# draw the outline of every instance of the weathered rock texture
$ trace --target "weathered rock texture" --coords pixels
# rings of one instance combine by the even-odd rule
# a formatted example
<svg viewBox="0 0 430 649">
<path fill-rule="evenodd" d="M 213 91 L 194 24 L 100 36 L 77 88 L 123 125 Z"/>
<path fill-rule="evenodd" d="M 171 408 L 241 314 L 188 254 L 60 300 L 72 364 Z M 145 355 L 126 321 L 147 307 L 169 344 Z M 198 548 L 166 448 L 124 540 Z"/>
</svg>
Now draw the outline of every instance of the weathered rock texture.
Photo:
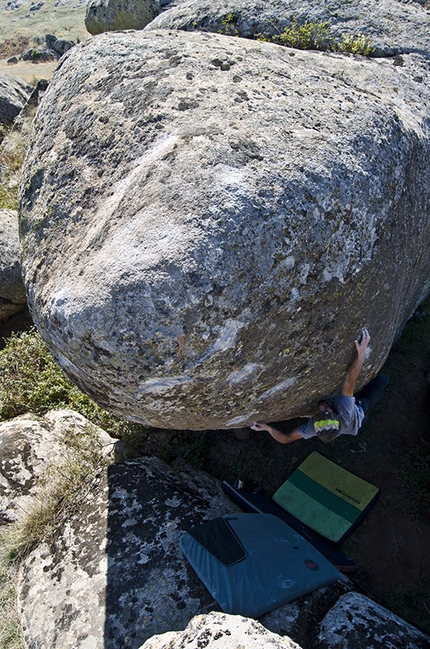
<svg viewBox="0 0 430 649">
<path fill-rule="evenodd" d="M 205 473 L 190 467 L 172 468 L 156 458 L 143 458 L 108 466 L 102 463 L 86 481 L 79 495 L 57 522 L 57 532 L 50 544 L 42 543 L 28 556 L 21 568 L 19 584 L 19 607 L 26 646 L 48 649 L 136 649 L 144 643 L 145 649 L 213 646 L 224 649 L 260 647 L 290 649 L 297 647 L 319 649 L 338 648 L 371 649 L 376 639 L 400 639 L 404 644 L 392 644 L 393 648 L 424 649 L 427 636 L 362 596 L 351 597 L 352 583 L 344 576 L 331 586 L 302 597 L 263 616 L 260 624 L 245 618 L 216 613 L 219 608 L 182 555 L 179 544 L 181 533 L 206 520 L 238 510 L 222 491 L 219 481 Z M 0 492 L 3 524 L 14 521 L 41 499 L 52 465 L 62 466 L 70 451 L 70 440 L 74 439 L 79 449 L 98 442 L 103 457 L 112 458 L 118 443 L 75 411 L 51 411 L 44 418 L 27 415 L 0 424 Z"/>
<path fill-rule="evenodd" d="M 403 55 L 403 67 L 389 60 L 300 51 L 223 35 L 160 31 L 105 34 L 75 47 L 65 58 L 43 98 L 23 172 L 21 211 L 24 274 L 34 320 L 55 357 L 67 374 L 98 402 L 121 416 L 157 426 L 196 429 L 242 427 L 259 418 L 276 421 L 309 411 L 321 396 L 339 387 L 353 355 L 353 339 L 363 325 L 372 333 L 371 349 L 360 378 L 363 384 L 380 369 L 399 330 L 430 288 L 430 150 L 429 71 L 426 59 L 418 54 Z"/>
<path fill-rule="evenodd" d="M 0 124 L 11 124 L 24 107 L 30 96 L 32 88 L 18 77 L 12 77 L 0 72 Z"/>
<path fill-rule="evenodd" d="M 347 2 L 343 0 L 244 0 L 189 0 L 159 15 L 145 29 L 180 29 L 190 31 L 200 30 L 254 39 L 259 34 L 268 37 L 280 34 L 286 26 L 290 27 L 294 17 L 299 25 L 306 23 L 330 23 L 332 36 L 341 43 L 343 34 L 355 37 L 363 33 L 371 43 L 377 56 L 388 56 L 401 53 L 419 52 L 428 55 L 428 32 L 430 28 L 430 12 L 416 3 L 407 4 L 398 0 L 354 0 Z"/>
<path fill-rule="evenodd" d="M 65 440 L 72 430 L 74 435 L 88 435 L 88 428 L 96 432 L 97 436 L 107 453 L 112 452 L 115 441 L 101 429 L 96 427 L 79 414 L 70 410 L 53 411 L 42 417 L 29 414 L 0 423 L 0 524 L 13 522 L 19 519 L 31 509 L 39 494 L 41 477 L 46 474 L 50 466 L 63 464 L 69 453 Z"/>
<path fill-rule="evenodd" d="M 91 34 L 99 34 L 103 32 L 125 29 L 142 29 L 158 15 L 161 10 L 159 0 L 88 0 L 86 8 L 85 24 L 87 31 Z"/>
<path fill-rule="evenodd" d="M 389 611 L 366 597 L 357 593 L 348 593 L 340 598 L 337 603 L 326 615 L 320 626 L 319 640 L 321 649 L 378 649 L 383 646 L 392 649 L 427 649 L 430 645 L 430 638 Z"/>
<path fill-rule="evenodd" d="M 26 302 L 26 292 L 21 276 L 19 239 L 18 230 L 18 216 L 16 211 L 12 210 L 0 209 L 0 320 L 20 310 Z"/>
<path fill-rule="evenodd" d="M 252 619 L 236 615 L 228 615 L 224 613 L 212 612 L 207 615 L 201 615 L 193 618 L 185 630 L 181 632 L 172 632 L 153 637 L 146 641 L 140 649 L 179 649 L 183 647 L 190 649 L 200 649 L 208 646 L 218 649 L 237 649 L 242 646 L 248 649 L 301 649 L 298 645 L 289 638 L 279 636 L 269 632 L 260 624 Z"/>
<path fill-rule="evenodd" d="M 97 477 L 80 504 L 79 511 L 64 525 L 53 547 L 42 545 L 31 554 L 23 567 L 19 596 L 25 638 L 28 646 L 68 649 L 135 649 L 153 634 L 185 628 L 192 616 L 218 607 L 186 561 L 179 547 L 181 532 L 203 521 L 238 510 L 223 493 L 218 481 L 201 472 L 184 470 L 177 475 L 163 462 L 154 458 L 147 458 L 111 465 L 108 471 Z"/>
</svg>

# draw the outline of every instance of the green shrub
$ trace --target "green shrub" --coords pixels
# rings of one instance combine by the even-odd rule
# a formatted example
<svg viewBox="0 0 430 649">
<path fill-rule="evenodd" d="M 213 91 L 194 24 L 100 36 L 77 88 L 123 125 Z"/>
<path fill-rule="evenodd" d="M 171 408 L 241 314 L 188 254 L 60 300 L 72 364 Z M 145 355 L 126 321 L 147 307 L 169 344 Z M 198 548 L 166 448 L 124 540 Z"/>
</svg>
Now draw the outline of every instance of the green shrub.
<svg viewBox="0 0 430 649">
<path fill-rule="evenodd" d="M 268 42 L 273 42 L 286 47 L 304 50 L 313 50 L 337 52 L 357 54 L 367 56 L 371 56 L 374 50 L 367 38 L 362 34 L 355 36 L 343 34 L 341 42 L 336 41 L 331 32 L 331 22 L 313 23 L 304 23 L 299 25 L 297 18 L 293 18 L 290 26 L 286 26 L 282 33 L 269 37 L 265 37 L 261 34 L 257 35 L 257 39 Z"/>
<path fill-rule="evenodd" d="M 316 50 L 329 49 L 330 41 L 329 35 L 330 23 L 305 23 L 299 26 L 296 18 L 294 18 L 290 27 L 285 27 L 284 31 L 276 38 L 276 42 L 287 47 L 305 50 L 315 49 Z"/>
<path fill-rule="evenodd" d="M 362 33 L 355 37 L 344 34 L 342 37 L 342 42 L 336 44 L 336 51 L 349 53 L 361 55 L 366 56 L 370 56 L 374 53 L 374 49 L 369 40 Z"/>
<path fill-rule="evenodd" d="M 4 349 L 0 351 L 0 421 L 8 419 L 29 412 L 42 415 L 52 409 L 69 408 L 75 410 L 116 437 L 121 437 L 124 433 L 136 429 L 138 425 L 118 419 L 101 408 L 69 381 L 60 367 L 56 364 L 39 334 L 34 327 L 27 332 L 11 335 Z"/>
<path fill-rule="evenodd" d="M 221 20 L 222 24 L 223 24 L 223 28 L 218 31 L 218 33 L 231 36 L 239 36 L 239 32 L 236 27 L 236 23 L 237 19 L 233 13 L 229 13 L 225 18 Z"/>
</svg>

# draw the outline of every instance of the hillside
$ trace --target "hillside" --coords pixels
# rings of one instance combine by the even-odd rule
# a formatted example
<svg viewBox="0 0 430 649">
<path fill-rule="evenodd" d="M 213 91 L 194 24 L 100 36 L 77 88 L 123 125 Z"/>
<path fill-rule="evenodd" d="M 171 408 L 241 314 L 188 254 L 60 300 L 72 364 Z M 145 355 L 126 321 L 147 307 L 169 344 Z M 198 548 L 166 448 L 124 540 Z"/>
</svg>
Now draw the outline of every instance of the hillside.
<svg viewBox="0 0 430 649">
<path fill-rule="evenodd" d="M 23 2 L 19 0 L 0 0 L 0 59 L 6 59 L 11 56 L 19 53 L 31 45 L 44 44 L 45 34 L 49 33 L 61 38 L 77 42 L 90 36 L 84 26 L 85 8 L 85 0 L 46 0 L 36 3 L 31 1 Z M 9 74 L 17 74 L 14 69 Z"/>
</svg>

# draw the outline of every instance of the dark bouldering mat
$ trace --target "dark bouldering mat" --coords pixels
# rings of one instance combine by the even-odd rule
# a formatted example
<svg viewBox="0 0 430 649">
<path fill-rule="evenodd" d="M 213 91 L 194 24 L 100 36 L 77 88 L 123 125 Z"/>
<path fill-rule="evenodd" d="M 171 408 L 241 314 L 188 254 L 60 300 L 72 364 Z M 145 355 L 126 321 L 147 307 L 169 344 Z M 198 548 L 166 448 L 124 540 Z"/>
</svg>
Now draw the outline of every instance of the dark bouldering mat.
<svg viewBox="0 0 430 649">
<path fill-rule="evenodd" d="M 222 484 L 222 488 L 225 493 L 245 511 L 251 513 L 265 513 L 274 515 L 282 520 L 316 548 L 325 558 L 341 572 L 346 573 L 350 573 L 356 571 L 358 567 L 358 563 L 353 559 L 345 554 L 337 547 L 309 528 L 293 516 L 271 499 L 266 497 L 262 494 L 249 492 L 237 488 L 224 481 Z"/>
<path fill-rule="evenodd" d="M 340 544 L 347 538 L 366 514 L 379 495 L 379 489 L 332 462 L 317 452 L 313 452 L 294 472 L 273 496 L 273 500 L 288 512 L 307 526 L 333 542 Z"/>
<path fill-rule="evenodd" d="M 335 582 L 339 576 L 339 572 L 309 543 L 277 517 L 269 514 L 238 514 L 222 517 L 233 533 L 230 539 L 232 554 L 236 562 L 223 563 L 217 556 L 223 556 L 224 552 L 217 553 L 215 537 L 220 526 L 211 521 L 182 535 L 180 545 L 185 556 L 211 594 L 226 613 L 242 615 L 255 618 L 302 595 Z M 212 536 L 209 549 L 196 538 L 204 539 Z M 196 536 L 195 529 L 206 528 L 203 534 L 199 530 Z M 241 553 L 245 554 L 242 559 L 237 559 Z M 234 538 L 238 546 L 234 550 Z M 224 535 L 222 530 L 221 543 Z"/>
</svg>

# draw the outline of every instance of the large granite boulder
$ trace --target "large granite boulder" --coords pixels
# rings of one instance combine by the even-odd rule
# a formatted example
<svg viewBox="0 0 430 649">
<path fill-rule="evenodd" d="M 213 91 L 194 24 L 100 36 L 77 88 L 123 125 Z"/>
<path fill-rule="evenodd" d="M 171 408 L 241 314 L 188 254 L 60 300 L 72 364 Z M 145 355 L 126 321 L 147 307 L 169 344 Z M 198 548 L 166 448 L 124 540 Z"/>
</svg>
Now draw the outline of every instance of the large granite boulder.
<svg viewBox="0 0 430 649">
<path fill-rule="evenodd" d="M 418 52 L 428 54 L 428 33 L 430 29 L 430 11 L 416 3 L 407 3 L 396 0 L 355 0 L 347 2 L 343 0 L 262 0 L 189 0 L 158 15 L 145 29 L 180 29 L 190 31 L 200 30 L 248 38 L 279 36 L 285 28 L 291 26 L 294 18 L 299 26 L 304 23 L 330 24 L 330 35 L 341 44 L 344 35 L 351 37 L 365 36 L 370 42 L 376 56 L 387 56 L 408 52 Z"/>
<path fill-rule="evenodd" d="M 366 382 L 380 369 L 397 334 L 430 288 L 430 225 L 429 70 L 426 58 L 417 53 L 403 54 L 402 62 L 287 49 L 273 44 L 213 34 L 158 30 L 145 32 L 104 34 L 79 45 L 66 54 L 45 95 L 34 123 L 32 142 L 24 165 L 20 214 L 24 272 L 33 318 L 54 356 L 72 380 L 100 404 L 123 417 L 165 428 L 206 429 L 243 427 L 258 418 L 276 421 L 308 412 L 322 395 L 340 387 L 354 351 L 352 340 L 364 325 L 370 329 L 373 341 L 359 381 Z"/>
<path fill-rule="evenodd" d="M 26 104 L 31 94 L 32 89 L 28 84 L 18 77 L 12 77 L 0 72 L 0 124 L 11 124 Z"/>
<path fill-rule="evenodd" d="M 21 277 L 20 254 L 20 250 L 18 230 L 18 216 L 16 210 L 0 209 L 0 320 L 1 320 L 21 310 L 26 303 L 26 291 Z"/>
<path fill-rule="evenodd" d="M 87 31 L 93 35 L 108 31 L 112 31 L 126 29 L 142 29 L 160 13 L 161 9 L 159 0 L 88 0 L 86 7 L 85 24 Z"/>
</svg>

